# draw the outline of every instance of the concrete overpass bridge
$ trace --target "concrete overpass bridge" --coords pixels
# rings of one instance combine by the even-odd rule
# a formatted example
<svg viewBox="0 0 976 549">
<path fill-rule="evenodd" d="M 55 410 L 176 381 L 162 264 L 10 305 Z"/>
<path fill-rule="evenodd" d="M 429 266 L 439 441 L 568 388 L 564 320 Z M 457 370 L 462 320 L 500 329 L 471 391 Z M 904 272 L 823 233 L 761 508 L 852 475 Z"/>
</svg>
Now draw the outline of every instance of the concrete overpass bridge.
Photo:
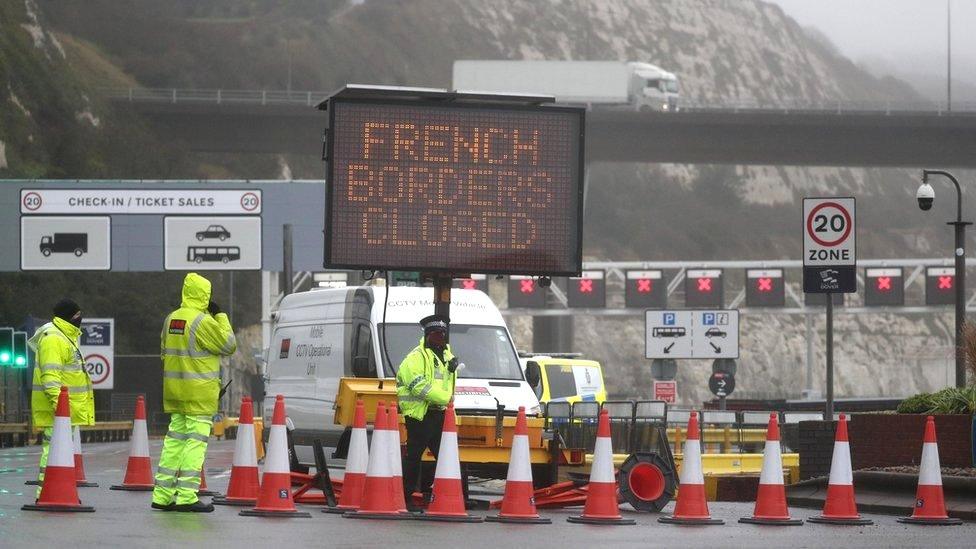
<svg viewBox="0 0 976 549">
<path fill-rule="evenodd" d="M 749 104 L 689 105 L 674 113 L 637 112 L 596 108 L 587 113 L 587 162 L 657 162 L 778 165 L 921 167 L 926 166 L 976 168 L 976 104 L 958 104 L 950 111 L 937 104 L 839 103 L 772 105 Z M 106 96 L 119 108 L 129 108 L 146 118 L 159 134 L 200 152 L 321 154 L 326 115 L 314 108 L 328 92 L 150 89 L 106 90 Z"/>
</svg>

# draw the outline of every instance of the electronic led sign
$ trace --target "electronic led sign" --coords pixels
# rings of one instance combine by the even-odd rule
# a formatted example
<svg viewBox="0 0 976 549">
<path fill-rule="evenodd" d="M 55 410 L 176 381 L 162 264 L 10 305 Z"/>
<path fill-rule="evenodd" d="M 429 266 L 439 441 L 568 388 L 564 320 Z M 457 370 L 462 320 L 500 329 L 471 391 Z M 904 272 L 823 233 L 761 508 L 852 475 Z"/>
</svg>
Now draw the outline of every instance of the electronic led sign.
<svg viewBox="0 0 976 549">
<path fill-rule="evenodd" d="M 327 185 L 325 267 L 463 273 L 499 273 L 537 275 L 579 275 L 581 268 L 583 109 L 498 103 L 453 103 L 337 97 L 330 100 L 329 180 Z"/>
</svg>

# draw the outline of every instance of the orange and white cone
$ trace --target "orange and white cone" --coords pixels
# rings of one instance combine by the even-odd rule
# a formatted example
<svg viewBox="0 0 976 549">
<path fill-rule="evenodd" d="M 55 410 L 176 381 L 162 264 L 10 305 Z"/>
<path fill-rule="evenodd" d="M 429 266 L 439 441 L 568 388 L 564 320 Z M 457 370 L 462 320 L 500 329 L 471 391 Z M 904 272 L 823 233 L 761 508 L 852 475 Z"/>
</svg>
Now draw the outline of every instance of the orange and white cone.
<svg viewBox="0 0 976 549">
<path fill-rule="evenodd" d="M 483 522 L 485 518 L 466 513 L 459 456 L 457 427 L 453 402 L 450 402 L 445 412 L 442 433 L 436 462 L 435 475 L 432 487 L 431 501 L 424 513 L 416 517 L 421 520 L 446 521 L 451 522 Z"/>
<path fill-rule="evenodd" d="M 700 437 L 700 432 L 697 412 L 693 411 L 690 414 L 684 446 L 678 493 L 673 515 L 659 518 L 658 521 L 663 523 L 693 525 L 719 525 L 724 524 L 724 520 L 711 518 L 707 504 L 702 467 Z"/>
<path fill-rule="evenodd" d="M 77 491 L 70 411 L 67 387 L 62 386 L 58 401 L 50 445 L 48 462 L 45 471 L 45 476 L 39 497 L 35 503 L 22 506 L 21 510 L 30 510 L 68 512 L 95 512 L 94 507 L 81 505 Z"/>
<path fill-rule="evenodd" d="M 808 522 L 844 525 L 867 525 L 874 524 L 872 520 L 863 518 L 857 510 L 854 490 L 850 448 L 848 434 L 846 414 L 840 414 L 836 432 L 827 491 L 823 510 L 821 515 L 807 518 Z"/>
<path fill-rule="evenodd" d="M 110 486 L 110 490 L 138 491 L 151 491 L 155 488 L 149 447 L 144 396 L 139 395 L 137 399 L 130 442 L 130 452 L 125 471 L 123 483 L 119 485 Z"/>
<path fill-rule="evenodd" d="M 72 432 L 73 451 L 74 453 L 73 457 L 75 465 L 75 470 L 76 482 L 78 487 L 98 487 L 97 483 L 88 481 L 85 474 L 80 431 L 80 427 L 74 425 Z"/>
<path fill-rule="evenodd" d="M 212 503 L 216 505 L 251 506 L 256 504 L 260 486 L 259 475 L 256 453 L 252 400 L 248 397 L 243 397 L 239 417 L 236 442 L 232 468 L 226 495 L 213 497 Z"/>
<path fill-rule="evenodd" d="M 778 422 L 776 413 L 771 413 L 768 425 L 763 456 L 763 463 L 760 476 L 756 503 L 753 516 L 738 519 L 740 523 L 744 523 L 768 525 L 802 525 L 804 521 L 791 518 L 786 502 Z"/>
<path fill-rule="evenodd" d="M 289 465 L 286 428 L 286 417 L 284 397 L 279 394 L 276 399 L 264 470 L 257 499 L 257 505 L 252 509 L 241 510 L 239 514 L 243 516 L 286 517 L 311 517 L 310 513 L 297 511 L 291 492 L 291 475 Z"/>
<path fill-rule="evenodd" d="M 205 463 L 201 466 L 200 475 L 200 480 L 201 478 L 200 486 L 197 492 L 197 496 L 218 496 L 222 495 L 217 492 L 210 490 L 207 485 L 205 470 L 207 469 Z"/>
<path fill-rule="evenodd" d="M 614 473 L 613 455 L 610 431 L 609 415 L 607 410 L 602 410 L 600 414 L 586 500 L 582 515 L 567 517 L 567 522 L 589 524 L 632 525 L 637 523 L 632 519 L 624 519 L 619 512 L 617 493 L 617 484 Z"/>
<path fill-rule="evenodd" d="M 369 458 L 369 453 L 367 436 L 365 407 L 363 401 L 357 399 L 354 417 L 354 421 L 350 436 L 344 475 L 342 481 L 342 490 L 337 507 L 322 509 L 323 513 L 343 513 L 347 511 L 359 509 L 362 501 Z"/>
<path fill-rule="evenodd" d="M 397 403 L 393 402 L 388 407 L 388 448 L 390 455 L 390 460 L 394 481 L 394 499 L 399 507 L 399 511 L 403 513 L 407 513 L 403 482 L 401 444 Z"/>
<path fill-rule="evenodd" d="M 389 413 L 384 401 L 377 402 L 372 444 L 369 450 L 369 457 L 363 491 L 363 497 L 359 509 L 346 512 L 342 516 L 348 518 L 360 518 L 395 520 L 412 519 L 412 514 L 400 512 L 402 503 L 396 502 L 396 481 L 389 447 L 392 442 L 389 430 Z"/>
<path fill-rule="evenodd" d="M 495 522 L 529 524 L 551 524 L 551 519 L 540 517 L 535 506 L 533 482 L 529 446 L 527 423 L 524 407 L 519 407 L 512 443 L 504 496 L 501 505 L 501 509 L 498 515 L 485 517 L 487 521 Z"/>
<path fill-rule="evenodd" d="M 934 417 L 928 416 L 926 422 L 915 505 L 912 516 L 897 518 L 898 522 L 913 524 L 940 525 L 955 525 L 963 523 L 960 519 L 948 517 L 945 505 L 941 474 L 941 470 Z"/>
</svg>

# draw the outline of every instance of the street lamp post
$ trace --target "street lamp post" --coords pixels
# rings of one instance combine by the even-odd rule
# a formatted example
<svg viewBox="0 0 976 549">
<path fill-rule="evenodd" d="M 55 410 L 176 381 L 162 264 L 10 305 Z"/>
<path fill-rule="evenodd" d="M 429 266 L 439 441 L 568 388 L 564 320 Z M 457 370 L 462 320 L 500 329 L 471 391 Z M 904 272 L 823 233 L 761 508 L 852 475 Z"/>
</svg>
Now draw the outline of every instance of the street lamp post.
<svg viewBox="0 0 976 549">
<path fill-rule="evenodd" d="M 956 387 L 964 387 L 966 383 L 965 352 L 963 342 L 963 330 L 965 323 L 965 229 L 972 222 L 962 221 L 962 198 L 961 187 L 957 179 L 947 171 L 922 169 L 922 186 L 917 194 L 920 207 L 924 210 L 930 209 L 934 195 L 929 186 L 927 202 L 923 199 L 923 190 L 928 184 L 929 175 L 942 175 L 949 179 L 954 185 L 957 192 L 957 220 L 946 223 L 954 227 L 955 241 L 954 257 L 955 261 L 955 355 Z"/>
</svg>

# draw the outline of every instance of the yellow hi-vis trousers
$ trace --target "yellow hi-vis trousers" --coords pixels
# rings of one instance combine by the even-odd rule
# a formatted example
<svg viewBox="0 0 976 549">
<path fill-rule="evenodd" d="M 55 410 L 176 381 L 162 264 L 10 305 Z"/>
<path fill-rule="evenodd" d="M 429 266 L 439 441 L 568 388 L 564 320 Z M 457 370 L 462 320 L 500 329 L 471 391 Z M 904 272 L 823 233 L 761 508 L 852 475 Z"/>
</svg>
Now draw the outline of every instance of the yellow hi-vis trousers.
<svg viewBox="0 0 976 549">
<path fill-rule="evenodd" d="M 38 485 L 36 492 L 36 498 L 40 497 L 41 488 L 44 482 L 45 470 L 49 455 L 50 445 L 53 429 L 52 427 L 46 427 L 42 433 L 42 450 L 39 464 Z"/>
<path fill-rule="evenodd" d="M 157 504 L 166 505 L 175 501 L 178 505 L 197 503 L 201 479 L 201 470 L 204 463 L 208 440 L 212 427 L 212 418 L 208 416 L 195 416 L 172 413 L 168 432 L 165 437 L 155 481 L 153 500 Z"/>
</svg>

